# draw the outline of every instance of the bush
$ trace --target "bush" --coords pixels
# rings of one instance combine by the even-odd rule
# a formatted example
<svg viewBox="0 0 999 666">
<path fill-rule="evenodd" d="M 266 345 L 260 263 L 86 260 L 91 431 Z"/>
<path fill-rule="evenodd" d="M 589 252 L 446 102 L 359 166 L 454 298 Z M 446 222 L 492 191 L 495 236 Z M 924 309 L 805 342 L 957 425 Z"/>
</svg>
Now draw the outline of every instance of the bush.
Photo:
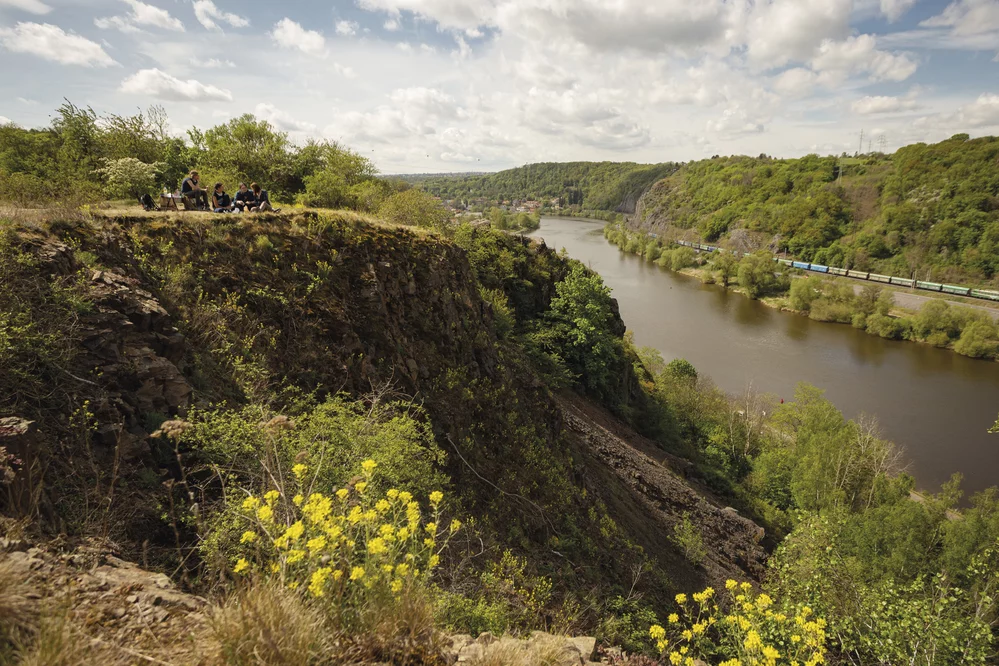
<svg viewBox="0 0 999 666">
<path fill-rule="evenodd" d="M 957 353 L 974 358 L 995 358 L 998 346 L 996 326 L 992 323 L 980 320 L 969 323 L 955 344 L 954 349 Z"/>
<path fill-rule="evenodd" d="M 888 339 L 898 340 L 903 338 L 907 329 L 905 320 L 900 319 L 876 313 L 869 316 L 866 320 L 866 328 L 867 332 Z"/>
<path fill-rule="evenodd" d="M 670 253 L 670 268 L 674 271 L 680 271 L 696 264 L 696 254 L 693 249 L 682 246 L 673 249 Z"/>
<path fill-rule="evenodd" d="M 298 195 L 298 202 L 306 206 L 324 208 L 356 208 L 356 199 L 344 174 L 331 169 L 324 169 L 304 178 L 305 192 Z"/>
<path fill-rule="evenodd" d="M 452 216 L 450 212 L 445 209 L 439 201 L 422 190 L 411 189 L 406 191 L 397 193 L 386 199 L 379 209 L 379 216 L 389 222 L 407 225 L 411 225 L 445 231 L 450 227 Z"/>
<path fill-rule="evenodd" d="M 682 551 L 688 562 L 696 567 L 702 563 L 707 554 L 700 528 L 691 521 L 689 514 L 685 513 L 682 520 L 673 527 L 673 541 Z"/>
<path fill-rule="evenodd" d="M 105 166 L 96 170 L 96 174 L 104 180 L 104 189 L 111 198 L 136 198 L 144 194 L 148 194 L 153 192 L 158 182 L 159 176 L 165 165 L 161 163 L 147 164 L 131 157 L 114 160 L 105 160 Z"/>
<path fill-rule="evenodd" d="M 849 324 L 853 322 L 854 313 L 852 307 L 847 303 L 831 301 L 824 298 L 819 298 L 810 304 L 810 310 L 809 317 L 814 320 L 818 321 L 844 323 Z"/>
<path fill-rule="evenodd" d="M 480 285 L 479 292 L 484 301 L 490 304 L 493 314 L 494 326 L 498 339 L 507 339 L 517 324 L 514 311 L 510 306 L 506 295 L 501 289 L 489 289 L 485 288 Z"/>
<path fill-rule="evenodd" d="M 647 245 L 645 249 L 645 256 L 648 261 L 653 262 L 659 259 L 663 251 L 657 240 L 651 240 Z"/>
<path fill-rule="evenodd" d="M 822 280 L 815 276 L 804 279 L 791 280 L 789 295 L 789 303 L 791 308 L 795 310 L 805 312 L 809 311 L 813 302 L 822 296 Z"/>
<path fill-rule="evenodd" d="M 738 278 L 739 284 L 746 292 L 749 297 L 755 299 L 775 291 L 778 286 L 778 280 L 774 272 L 774 263 L 772 257 L 767 252 L 759 252 L 745 257 L 741 260 L 738 270 Z"/>
<path fill-rule="evenodd" d="M 715 600 L 715 592 L 711 587 L 692 595 L 692 602 L 684 593 L 675 596 L 683 615 L 676 613 L 669 616 L 667 627 L 656 625 L 650 626 L 649 633 L 661 655 L 671 664 L 692 663 L 696 657 L 726 666 L 742 664 L 776 664 L 779 658 L 782 664 L 806 664 L 812 666 L 826 662 L 826 622 L 820 618 L 813 618 L 811 609 L 804 605 L 789 614 L 773 611 L 774 601 L 766 594 L 756 594 L 751 584 L 727 580 L 725 595 L 729 598 L 721 602 Z M 719 606 L 729 609 L 724 615 Z"/>
<path fill-rule="evenodd" d="M 447 526 L 440 525 L 443 493 L 436 491 L 430 494 L 430 512 L 427 517 L 411 493 L 392 488 L 383 494 L 375 492 L 371 482 L 378 463 L 371 459 L 362 463 L 361 475 L 355 481 L 329 495 L 313 491 L 318 475 L 302 463 L 296 464 L 284 488 L 273 488 L 261 496 L 251 494 L 236 505 L 225 508 L 244 528 L 240 541 L 242 554 L 233 562 L 232 573 L 273 579 L 315 601 L 336 628 L 355 631 L 363 628 L 368 611 L 383 604 L 398 601 L 416 588 L 423 588 L 439 562 L 439 555 L 449 539 L 462 525 L 455 519 Z"/>
<path fill-rule="evenodd" d="M 696 380 L 698 376 L 696 368 L 688 361 L 682 358 L 672 359 L 666 366 L 664 371 L 674 378 L 683 378 Z"/>
</svg>

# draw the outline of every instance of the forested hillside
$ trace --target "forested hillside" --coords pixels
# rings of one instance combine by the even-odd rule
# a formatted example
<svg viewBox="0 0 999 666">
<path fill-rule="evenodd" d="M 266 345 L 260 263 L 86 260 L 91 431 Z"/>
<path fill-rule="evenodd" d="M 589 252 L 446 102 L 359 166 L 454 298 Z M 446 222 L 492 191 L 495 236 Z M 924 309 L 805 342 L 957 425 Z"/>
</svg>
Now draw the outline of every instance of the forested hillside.
<svg viewBox="0 0 999 666">
<path fill-rule="evenodd" d="M 873 155 L 851 158 L 809 156 L 785 160 L 739 156 L 692 162 L 654 185 L 642 199 L 631 229 L 678 236 L 688 230 L 708 241 L 734 242 L 747 250 L 767 247 L 818 263 L 924 279 L 994 283 L 999 267 L 999 138 L 985 137 L 972 140 L 962 133 L 937 144 L 912 144 L 891 155 Z"/>
<path fill-rule="evenodd" d="M 545 200 L 560 198 L 562 207 L 577 206 L 583 210 L 602 211 L 633 212 L 638 199 L 650 185 L 676 170 L 679 165 L 672 163 L 650 165 L 630 163 L 602 162 L 573 162 L 569 163 L 538 163 L 491 174 L 424 176 L 419 178 L 418 184 L 430 193 L 445 199 L 464 199 L 485 198 L 491 201 L 498 201 L 518 199 Z"/>
</svg>

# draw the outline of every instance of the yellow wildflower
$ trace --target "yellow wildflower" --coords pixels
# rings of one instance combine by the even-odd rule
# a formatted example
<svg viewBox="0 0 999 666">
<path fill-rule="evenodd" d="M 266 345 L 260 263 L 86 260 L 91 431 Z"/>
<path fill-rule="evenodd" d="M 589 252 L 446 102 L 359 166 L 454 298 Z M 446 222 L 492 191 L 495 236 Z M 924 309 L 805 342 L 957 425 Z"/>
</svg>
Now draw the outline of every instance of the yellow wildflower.
<svg viewBox="0 0 999 666">
<path fill-rule="evenodd" d="M 304 559 L 306 554 L 304 550 L 295 549 L 288 552 L 287 561 L 288 564 L 294 564 Z"/>
<path fill-rule="evenodd" d="M 325 549 L 327 542 L 326 538 L 323 536 L 318 536 L 311 539 L 309 539 L 306 545 L 310 553 L 314 554 Z"/>
<path fill-rule="evenodd" d="M 242 544 L 254 543 L 258 539 L 258 535 L 254 532 L 248 530 L 243 533 L 240 540 Z"/>
<path fill-rule="evenodd" d="M 402 527 L 397 531 L 396 535 L 399 540 L 404 540 L 408 538 L 411 534 L 410 530 L 406 527 Z"/>
<path fill-rule="evenodd" d="M 443 499 L 443 493 L 440 491 L 435 491 L 430 494 L 429 498 L 431 505 L 436 506 L 440 504 Z"/>
<path fill-rule="evenodd" d="M 258 519 L 264 522 L 268 522 L 272 520 L 273 516 L 273 509 L 269 506 L 265 505 L 260 507 L 257 511 L 257 515 Z"/>
<path fill-rule="evenodd" d="M 730 579 L 726 581 L 725 585 L 726 589 L 730 591 L 734 589 L 738 586 L 738 583 L 734 580 Z"/>
<path fill-rule="evenodd" d="M 679 617 L 677 613 L 672 613 L 668 616 L 668 620 L 671 624 L 675 624 L 679 622 Z"/>
<path fill-rule="evenodd" d="M 317 570 L 312 574 L 309 587 L 309 592 L 315 597 L 320 597 L 324 596 L 324 587 L 328 578 L 332 573 L 332 569 L 328 567 L 324 567 Z"/>
<path fill-rule="evenodd" d="M 363 494 L 368 485 L 367 482 L 362 481 L 355 484 L 355 489 L 358 493 Z"/>
<path fill-rule="evenodd" d="M 306 465 L 300 463 L 293 466 L 292 471 L 295 476 L 300 479 L 307 473 L 308 469 Z"/>
<path fill-rule="evenodd" d="M 239 558 L 233 570 L 235 574 L 240 574 L 249 569 L 249 562 L 244 558 Z"/>
<path fill-rule="evenodd" d="M 362 470 L 366 473 L 370 474 L 377 466 L 377 462 L 371 459 L 367 459 L 361 463 Z"/>
<path fill-rule="evenodd" d="M 462 524 L 460 520 L 456 519 L 452 519 L 450 526 L 450 532 L 453 533 L 457 532 L 461 528 Z"/>
<path fill-rule="evenodd" d="M 403 581 L 398 579 L 394 579 L 391 584 L 391 591 L 394 593 L 398 593 L 402 590 L 403 586 Z"/>
<path fill-rule="evenodd" d="M 649 630 L 650 637 L 655 640 L 661 640 L 665 638 L 666 633 L 665 628 L 659 625 L 652 625 Z"/>
<path fill-rule="evenodd" d="M 365 568 L 358 566 L 352 568 L 350 576 L 350 580 L 354 581 L 359 580 L 364 578 L 365 574 Z"/>
<path fill-rule="evenodd" d="M 670 663 L 675 666 L 679 666 L 682 662 L 683 658 L 680 653 L 674 651 L 670 653 L 669 657 Z"/>
<path fill-rule="evenodd" d="M 377 501 L 375 508 L 378 512 L 383 514 L 387 512 L 391 507 L 390 502 L 384 499 Z"/>
<path fill-rule="evenodd" d="M 279 492 L 276 490 L 270 490 L 264 495 L 264 499 L 269 503 L 275 503 L 280 496 Z"/>
<path fill-rule="evenodd" d="M 384 539 L 377 537 L 368 541 L 367 548 L 368 552 L 374 555 L 377 555 L 386 552 L 387 548 Z"/>
<path fill-rule="evenodd" d="M 400 563 L 395 570 L 395 575 L 401 578 L 406 577 L 409 572 L 409 566 L 405 563 Z"/>
<path fill-rule="evenodd" d="M 398 490 L 393 488 L 387 491 L 386 495 L 390 500 L 394 500 L 399 497 L 399 492 Z"/>
<path fill-rule="evenodd" d="M 349 493 L 350 492 L 346 489 L 340 489 L 336 491 L 336 497 L 341 501 L 346 499 Z"/>
<path fill-rule="evenodd" d="M 437 528 L 436 523 L 432 522 L 428 522 L 425 526 L 425 531 L 429 534 L 433 535 L 436 534 Z"/>
<path fill-rule="evenodd" d="M 683 605 L 687 601 L 687 597 L 684 593 L 680 593 L 675 596 L 676 603 Z"/>
<path fill-rule="evenodd" d="M 429 558 L 428 563 L 428 568 L 432 568 L 436 567 L 439 563 L 440 558 L 436 553 Z"/>
<path fill-rule="evenodd" d="M 403 491 L 398 494 L 399 501 L 407 504 L 410 503 L 413 497 L 411 493 L 407 491 Z"/>
<path fill-rule="evenodd" d="M 296 494 L 298 495 L 295 495 L 292 501 L 294 505 L 300 507 L 304 501 L 304 497 L 300 494 Z"/>
<path fill-rule="evenodd" d="M 258 507 L 260 503 L 259 499 L 254 496 L 250 496 L 243 500 L 242 507 L 243 511 L 248 512 L 252 512 Z"/>
<path fill-rule="evenodd" d="M 685 630 L 681 633 L 681 634 L 683 638 L 687 640 L 691 640 L 693 635 L 691 631 L 689 629 Z"/>
</svg>

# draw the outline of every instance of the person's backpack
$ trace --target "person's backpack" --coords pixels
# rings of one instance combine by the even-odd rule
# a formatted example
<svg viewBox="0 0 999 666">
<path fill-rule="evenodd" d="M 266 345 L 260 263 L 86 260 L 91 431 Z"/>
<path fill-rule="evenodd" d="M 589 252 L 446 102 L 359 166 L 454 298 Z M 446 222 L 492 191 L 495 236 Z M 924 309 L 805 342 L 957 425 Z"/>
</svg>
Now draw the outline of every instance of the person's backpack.
<svg viewBox="0 0 999 666">
<path fill-rule="evenodd" d="M 151 196 L 147 193 L 138 197 L 140 205 L 142 206 L 145 211 L 159 210 L 158 206 L 156 206 Z"/>
</svg>

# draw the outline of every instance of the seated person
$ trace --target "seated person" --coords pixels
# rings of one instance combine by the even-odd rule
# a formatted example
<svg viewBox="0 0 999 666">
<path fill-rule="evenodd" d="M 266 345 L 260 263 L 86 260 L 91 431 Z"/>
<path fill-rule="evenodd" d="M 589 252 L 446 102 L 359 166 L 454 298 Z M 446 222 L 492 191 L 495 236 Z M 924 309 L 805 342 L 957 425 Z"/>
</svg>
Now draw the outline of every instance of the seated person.
<svg viewBox="0 0 999 666">
<path fill-rule="evenodd" d="M 197 210 L 209 210 L 209 202 L 208 193 L 200 187 L 199 180 L 199 172 L 195 170 L 190 172 L 190 176 L 182 182 L 181 189 L 181 193 L 186 207 L 192 207 Z"/>
<path fill-rule="evenodd" d="M 236 194 L 233 203 L 234 210 L 240 212 L 249 212 L 256 206 L 256 200 L 252 192 L 247 187 L 245 183 L 239 183 L 239 190 Z"/>
<path fill-rule="evenodd" d="M 267 190 L 262 190 L 260 186 L 256 183 L 252 183 L 250 186 L 255 200 L 255 204 L 251 211 L 256 212 L 266 212 L 270 211 L 275 212 L 279 212 L 280 209 L 274 209 L 271 204 Z"/>
<path fill-rule="evenodd" d="M 231 212 L 233 208 L 232 201 L 230 197 L 225 191 L 223 184 L 221 182 L 215 184 L 215 185 L 212 197 L 212 208 L 215 213 L 224 213 Z"/>
</svg>

